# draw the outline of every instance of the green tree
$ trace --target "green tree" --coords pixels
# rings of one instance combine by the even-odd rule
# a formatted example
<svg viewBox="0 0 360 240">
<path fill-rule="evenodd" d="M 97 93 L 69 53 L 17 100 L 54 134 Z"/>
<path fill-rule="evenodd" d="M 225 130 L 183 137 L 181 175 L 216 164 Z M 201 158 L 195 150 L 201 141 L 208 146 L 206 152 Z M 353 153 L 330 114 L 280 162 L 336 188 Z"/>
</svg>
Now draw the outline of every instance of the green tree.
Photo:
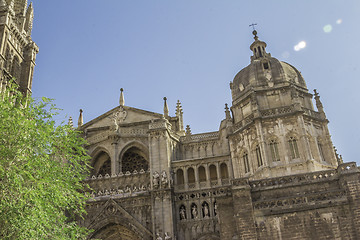
<svg viewBox="0 0 360 240">
<path fill-rule="evenodd" d="M 36 101 L 29 97 L 24 97 L 13 85 L 0 95 L 0 239 L 83 239 L 88 235 L 88 230 L 77 225 L 75 219 L 85 214 L 84 206 L 87 198 L 83 193 L 85 186 L 80 182 L 88 175 L 88 157 L 84 148 L 85 140 L 79 137 L 79 133 L 66 124 L 56 125 L 53 116 L 59 112 L 49 99 L 44 98 L 40 101 Z"/>
</svg>

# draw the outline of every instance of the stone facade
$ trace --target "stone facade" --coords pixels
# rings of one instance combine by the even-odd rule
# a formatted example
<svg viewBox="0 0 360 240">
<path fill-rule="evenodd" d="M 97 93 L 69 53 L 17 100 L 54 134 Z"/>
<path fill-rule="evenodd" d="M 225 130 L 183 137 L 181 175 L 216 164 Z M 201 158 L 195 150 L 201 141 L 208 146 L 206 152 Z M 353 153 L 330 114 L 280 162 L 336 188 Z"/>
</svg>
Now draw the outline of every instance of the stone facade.
<svg viewBox="0 0 360 240">
<path fill-rule="evenodd" d="M 31 34 L 33 23 L 33 15 L 34 17 L 32 2 L 28 7 L 27 0 L 0 0 L 0 91 L 7 86 L 9 80 L 14 78 L 16 83 L 19 85 L 19 89 L 25 94 L 30 94 L 31 92 L 32 82 L 36 56 L 39 50 L 37 46 L 31 38 Z"/>
<path fill-rule="evenodd" d="M 360 239 L 360 171 L 354 162 L 344 163 L 334 149 L 327 126 L 328 122 L 318 93 L 312 94 L 308 92 L 305 81 L 298 70 L 289 64 L 278 60 L 266 52 L 266 43 L 259 40 L 254 30 L 255 40 L 250 47 L 253 53 L 250 65 L 241 70 L 231 83 L 232 107 L 225 106 L 225 115 L 218 131 L 192 135 L 189 125 L 184 130 L 183 111 L 179 101 L 177 105 L 175 116 L 171 116 L 164 97 L 164 112 L 160 114 L 126 106 L 122 88 L 120 96 L 119 106 L 84 124 L 81 110 L 78 125 L 88 143 L 88 152 L 91 157 L 92 173 L 85 181 L 91 187 L 89 200 L 86 207 L 88 214 L 79 224 L 95 230 L 88 239 L 123 239 L 127 240 L 146 239 L 166 240 L 271 239 Z M 0 92 L 13 76 L 24 94 L 31 93 L 32 77 L 38 48 L 31 38 L 33 15 L 32 5 L 27 6 L 27 0 L 0 0 Z M 316 111 L 312 103 L 313 97 L 316 104 Z"/>
<path fill-rule="evenodd" d="M 178 101 L 175 116 L 169 116 L 167 103 L 164 97 L 164 112 L 160 114 L 126 106 L 122 88 L 118 107 L 83 125 L 82 110 L 79 119 L 79 128 L 89 143 L 88 151 L 92 159 L 93 172 L 86 181 L 91 187 L 91 198 L 87 206 L 88 215 L 80 224 L 95 230 L 90 238 L 111 239 L 176 239 L 180 240 L 245 239 L 355 239 L 360 238 L 359 212 L 360 196 L 359 170 L 355 163 L 343 163 L 334 149 L 327 126 L 328 122 L 318 92 L 313 95 L 307 90 L 305 81 L 298 70 L 289 64 L 278 60 L 266 52 L 266 43 L 259 40 L 254 30 L 254 41 L 250 48 L 253 53 L 250 65 L 241 70 L 230 84 L 232 96 L 232 107 L 225 106 L 225 115 L 218 131 L 192 135 L 189 125 L 184 129 L 182 107 Z M 316 104 L 316 111 L 313 106 L 313 97 Z"/>
</svg>

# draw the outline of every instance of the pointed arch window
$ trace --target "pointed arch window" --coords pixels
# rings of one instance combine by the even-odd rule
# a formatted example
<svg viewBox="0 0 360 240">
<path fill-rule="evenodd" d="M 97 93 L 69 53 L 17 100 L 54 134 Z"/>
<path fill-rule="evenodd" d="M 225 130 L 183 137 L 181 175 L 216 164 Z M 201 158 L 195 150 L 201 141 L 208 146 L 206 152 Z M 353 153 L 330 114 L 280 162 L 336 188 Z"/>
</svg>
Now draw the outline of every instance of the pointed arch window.
<svg viewBox="0 0 360 240">
<path fill-rule="evenodd" d="M 295 137 L 290 137 L 290 139 L 288 141 L 290 150 L 291 158 L 294 159 L 299 158 L 299 153 L 297 143 L 297 141 Z"/>
<path fill-rule="evenodd" d="M 244 169 L 245 173 L 248 173 L 250 171 L 250 167 L 249 163 L 248 154 L 246 153 L 244 153 L 243 156 Z"/>
<path fill-rule="evenodd" d="M 278 148 L 278 144 L 276 140 L 270 140 L 270 141 L 269 145 L 272 159 L 275 163 L 275 161 L 280 161 L 280 158 Z"/>
<path fill-rule="evenodd" d="M 146 156 L 141 150 L 136 147 L 132 147 L 126 151 L 122 157 L 121 162 L 121 172 L 125 173 L 128 172 L 132 173 L 136 170 L 138 172 L 142 170 L 147 171 L 149 167 L 148 164 L 148 160 L 147 162 Z"/>
<path fill-rule="evenodd" d="M 256 145 L 255 150 L 256 155 L 257 159 L 258 167 L 262 166 L 263 164 L 263 162 L 261 152 L 260 145 Z"/>
</svg>

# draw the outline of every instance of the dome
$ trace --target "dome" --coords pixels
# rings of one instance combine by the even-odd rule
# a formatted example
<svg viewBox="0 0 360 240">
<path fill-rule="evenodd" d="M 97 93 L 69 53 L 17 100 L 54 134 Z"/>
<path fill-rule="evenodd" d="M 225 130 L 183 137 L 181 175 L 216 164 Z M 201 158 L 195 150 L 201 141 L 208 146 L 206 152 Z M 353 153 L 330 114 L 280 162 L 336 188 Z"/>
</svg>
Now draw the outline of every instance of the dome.
<svg viewBox="0 0 360 240">
<path fill-rule="evenodd" d="M 266 43 L 258 40 L 258 37 L 254 34 L 255 41 L 252 43 L 250 48 L 253 52 L 253 56 L 251 56 L 251 62 L 248 66 L 244 68 L 238 73 L 236 75 L 231 85 L 231 89 L 233 94 L 233 99 L 238 97 L 238 95 L 245 90 L 250 88 L 259 87 L 264 87 L 268 88 L 277 87 L 284 85 L 293 84 L 304 89 L 307 89 L 306 84 L 300 72 L 296 68 L 289 64 L 281 61 L 271 56 L 271 54 L 267 53 L 265 49 Z"/>
</svg>

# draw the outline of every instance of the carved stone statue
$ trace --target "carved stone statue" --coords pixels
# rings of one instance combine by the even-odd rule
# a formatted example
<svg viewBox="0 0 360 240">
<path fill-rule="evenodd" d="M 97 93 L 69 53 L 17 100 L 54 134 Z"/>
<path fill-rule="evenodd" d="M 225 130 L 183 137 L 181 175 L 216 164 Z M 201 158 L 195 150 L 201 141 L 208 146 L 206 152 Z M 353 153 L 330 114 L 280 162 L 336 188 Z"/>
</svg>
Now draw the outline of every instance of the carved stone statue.
<svg viewBox="0 0 360 240">
<path fill-rule="evenodd" d="M 217 203 L 215 201 L 214 206 L 214 214 L 216 217 L 217 213 Z"/>
<path fill-rule="evenodd" d="M 158 188 L 159 184 L 159 177 L 160 177 L 159 173 L 155 171 L 153 174 L 153 184 L 154 188 Z"/>
<path fill-rule="evenodd" d="M 164 240 L 171 240 L 171 237 L 169 236 L 167 232 L 165 232 L 165 236 Z"/>
<path fill-rule="evenodd" d="M 161 234 L 157 233 L 157 237 L 156 240 L 163 240 L 163 238 L 159 235 Z"/>
<path fill-rule="evenodd" d="M 186 219 L 186 211 L 184 206 L 183 205 L 180 209 L 180 220 L 182 220 Z"/>
<path fill-rule="evenodd" d="M 168 181 L 167 175 L 164 169 L 161 174 L 161 184 L 164 188 L 165 186 L 166 188 Z"/>
<path fill-rule="evenodd" d="M 205 203 L 203 207 L 203 211 L 204 217 L 209 217 L 210 216 L 209 213 L 209 208 L 207 204 Z"/>
<path fill-rule="evenodd" d="M 193 218 L 197 218 L 198 217 L 198 213 L 196 205 L 193 205 L 192 210 L 192 216 Z"/>
</svg>

